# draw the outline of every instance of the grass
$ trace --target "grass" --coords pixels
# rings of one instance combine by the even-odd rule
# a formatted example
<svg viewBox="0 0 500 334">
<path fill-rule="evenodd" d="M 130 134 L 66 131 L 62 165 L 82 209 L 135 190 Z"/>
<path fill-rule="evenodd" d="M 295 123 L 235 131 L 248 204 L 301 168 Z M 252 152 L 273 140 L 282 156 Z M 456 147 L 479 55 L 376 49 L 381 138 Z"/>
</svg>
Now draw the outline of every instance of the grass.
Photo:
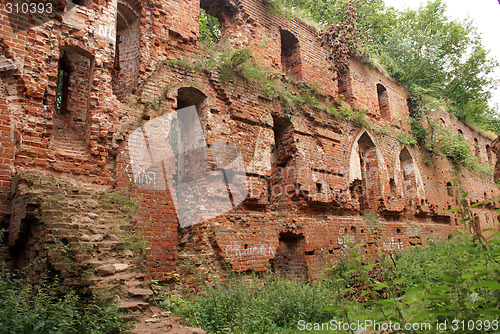
<svg viewBox="0 0 500 334">
<path fill-rule="evenodd" d="M 95 297 L 83 298 L 74 292 L 63 294 L 59 292 L 59 285 L 57 281 L 36 286 L 28 284 L 5 268 L 4 264 L 0 264 L 0 334 L 22 333 L 31 334 L 44 333 L 59 334 L 116 334 L 129 332 L 129 326 L 124 322 L 118 309 L 109 300 L 99 300 Z"/>
<path fill-rule="evenodd" d="M 323 282 L 308 284 L 300 283 L 282 278 L 277 275 L 268 275 L 263 278 L 239 276 L 235 276 L 225 283 L 219 283 L 214 286 L 206 286 L 204 291 L 196 296 L 183 297 L 178 295 L 171 299 L 172 309 L 189 323 L 204 328 L 210 333 L 295 333 L 298 321 L 303 320 L 310 322 L 326 322 L 338 315 L 335 311 L 328 311 L 324 310 L 331 302 L 331 293 Z"/>
</svg>

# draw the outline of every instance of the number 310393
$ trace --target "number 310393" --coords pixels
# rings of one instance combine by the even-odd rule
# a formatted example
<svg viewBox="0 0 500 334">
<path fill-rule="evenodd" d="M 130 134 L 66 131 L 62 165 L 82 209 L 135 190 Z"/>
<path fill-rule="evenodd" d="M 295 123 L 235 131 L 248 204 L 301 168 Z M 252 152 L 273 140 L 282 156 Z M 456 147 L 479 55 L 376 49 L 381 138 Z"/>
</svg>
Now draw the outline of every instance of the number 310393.
<svg viewBox="0 0 500 334">
<path fill-rule="evenodd" d="M 52 3 L 47 3 L 25 2 L 17 2 L 13 3 L 5 3 L 5 9 L 8 14 L 13 14 L 11 13 L 18 14 L 42 14 L 47 13 L 49 14 L 53 12 L 53 7 Z"/>
</svg>

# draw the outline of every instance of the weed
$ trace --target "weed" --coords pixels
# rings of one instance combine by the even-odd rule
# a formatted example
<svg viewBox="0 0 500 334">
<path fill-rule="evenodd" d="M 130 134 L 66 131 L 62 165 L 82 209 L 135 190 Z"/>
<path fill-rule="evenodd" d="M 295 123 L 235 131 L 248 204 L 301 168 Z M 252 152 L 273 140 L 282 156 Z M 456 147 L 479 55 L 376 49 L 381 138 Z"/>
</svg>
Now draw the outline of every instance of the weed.
<svg viewBox="0 0 500 334">
<path fill-rule="evenodd" d="M 139 208 L 139 199 L 131 196 L 130 191 L 124 188 L 117 192 L 106 192 L 102 195 L 102 199 L 108 202 L 120 205 L 123 210 L 131 214 L 136 213 Z"/>
<path fill-rule="evenodd" d="M 52 333 L 57 334 L 78 333 L 87 334 L 100 333 L 115 334 L 128 332 L 129 328 L 125 324 L 119 311 L 111 302 L 99 300 L 94 298 L 86 299 L 81 298 L 73 291 L 63 295 L 58 292 L 59 286 L 57 281 L 36 286 L 28 284 L 7 270 L 4 264 L 0 264 L 0 333 L 28 333 L 32 334 L 41 333 Z"/>
</svg>

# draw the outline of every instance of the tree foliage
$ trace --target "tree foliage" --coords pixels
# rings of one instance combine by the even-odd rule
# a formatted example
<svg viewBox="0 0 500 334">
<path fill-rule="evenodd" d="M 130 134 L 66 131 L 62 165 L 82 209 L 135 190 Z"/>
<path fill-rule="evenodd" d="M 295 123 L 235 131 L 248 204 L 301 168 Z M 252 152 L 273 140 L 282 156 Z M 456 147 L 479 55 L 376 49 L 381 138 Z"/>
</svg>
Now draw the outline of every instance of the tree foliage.
<svg viewBox="0 0 500 334">
<path fill-rule="evenodd" d="M 221 34 L 220 23 L 218 19 L 210 15 L 204 10 L 200 8 L 199 25 L 200 34 L 199 37 L 199 41 L 206 43 L 210 45 L 217 44 L 221 38 Z"/>
</svg>

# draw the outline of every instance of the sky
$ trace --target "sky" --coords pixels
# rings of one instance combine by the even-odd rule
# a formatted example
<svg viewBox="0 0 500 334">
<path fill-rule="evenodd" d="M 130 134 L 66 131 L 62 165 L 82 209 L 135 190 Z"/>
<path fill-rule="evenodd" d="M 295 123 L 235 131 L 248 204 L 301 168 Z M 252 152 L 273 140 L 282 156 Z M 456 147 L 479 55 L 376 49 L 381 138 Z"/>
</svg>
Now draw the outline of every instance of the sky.
<svg viewBox="0 0 500 334">
<path fill-rule="evenodd" d="M 452 18 L 462 19 L 469 18 L 473 20 L 473 24 L 477 27 L 482 36 L 485 47 L 491 50 L 490 56 L 495 59 L 500 63 L 500 4 L 497 0 L 477 0 L 473 1 L 467 0 L 442 0 L 447 6 L 447 15 Z M 383 0 L 385 4 L 393 7 L 397 9 L 403 9 L 408 8 L 416 9 L 423 3 L 427 3 L 427 0 Z M 493 97 L 493 103 L 498 104 L 500 109 L 500 87 L 497 87 Z M 500 79 L 500 68 L 495 73 L 495 77 Z"/>
</svg>

